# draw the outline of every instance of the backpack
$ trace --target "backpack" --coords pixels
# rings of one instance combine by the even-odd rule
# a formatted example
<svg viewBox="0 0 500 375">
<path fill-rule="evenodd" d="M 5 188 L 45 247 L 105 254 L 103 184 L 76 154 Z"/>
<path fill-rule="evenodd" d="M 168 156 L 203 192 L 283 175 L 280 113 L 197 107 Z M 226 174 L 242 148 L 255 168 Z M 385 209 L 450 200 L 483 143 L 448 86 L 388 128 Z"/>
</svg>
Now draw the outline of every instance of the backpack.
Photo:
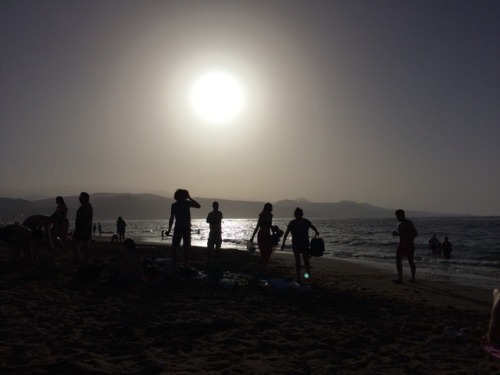
<svg viewBox="0 0 500 375">
<path fill-rule="evenodd" d="M 309 255 L 316 257 L 321 257 L 323 254 L 325 250 L 324 242 L 323 239 L 316 235 L 316 236 L 312 238 L 310 242 Z"/>
</svg>

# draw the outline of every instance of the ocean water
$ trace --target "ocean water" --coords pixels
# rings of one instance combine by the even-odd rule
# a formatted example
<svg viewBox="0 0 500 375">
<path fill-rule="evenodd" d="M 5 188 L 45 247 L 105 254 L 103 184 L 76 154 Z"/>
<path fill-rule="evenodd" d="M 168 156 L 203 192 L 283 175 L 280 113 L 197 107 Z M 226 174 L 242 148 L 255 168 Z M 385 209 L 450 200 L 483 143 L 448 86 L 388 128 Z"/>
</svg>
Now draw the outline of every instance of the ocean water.
<svg viewBox="0 0 500 375">
<path fill-rule="evenodd" d="M 489 289 L 500 287 L 500 217 L 447 217 L 445 218 L 410 218 L 414 223 L 419 233 L 416 242 L 415 258 L 417 266 L 417 279 L 421 278 L 445 281 Z M 395 254 L 398 238 L 391 235 L 398 225 L 396 219 L 310 219 L 324 238 L 326 250 L 324 257 L 339 258 L 355 262 L 360 262 L 395 274 Z M 223 241 L 222 248 L 234 248 L 246 251 L 246 243 L 255 228 L 256 220 L 246 219 L 224 219 L 222 224 L 223 232 Z M 166 220 L 142 221 L 127 220 L 126 236 L 139 241 L 155 243 L 171 243 L 171 237 L 162 238 L 161 234 L 168 224 Z M 446 235 L 453 244 L 451 259 L 447 260 L 432 254 L 428 249 L 428 241 L 434 232 L 442 243 Z M 199 246 L 206 246 L 209 228 L 205 220 L 192 220 L 192 244 Z M 104 233 L 115 233 L 116 223 L 111 221 L 101 222 Z M 274 219 L 273 223 L 284 230 L 291 219 Z M 410 270 L 408 264 L 404 261 L 404 279 L 408 278 Z M 291 251 L 291 237 L 289 237 L 285 251 Z"/>
</svg>

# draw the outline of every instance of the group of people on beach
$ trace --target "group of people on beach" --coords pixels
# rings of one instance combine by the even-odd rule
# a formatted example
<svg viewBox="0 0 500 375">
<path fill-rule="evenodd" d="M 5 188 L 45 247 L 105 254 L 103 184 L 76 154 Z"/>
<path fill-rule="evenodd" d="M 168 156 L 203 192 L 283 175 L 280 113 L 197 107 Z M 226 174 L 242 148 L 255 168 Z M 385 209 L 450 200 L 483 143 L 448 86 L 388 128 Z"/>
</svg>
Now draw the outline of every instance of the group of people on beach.
<svg viewBox="0 0 500 375">
<path fill-rule="evenodd" d="M 50 247 L 71 248 L 76 261 L 82 254 L 84 264 L 88 266 L 90 259 L 90 243 L 95 226 L 93 222 L 93 210 L 88 193 L 82 192 L 79 196 L 80 206 L 76 213 L 74 231 L 68 236 L 69 222 L 67 216 L 68 210 L 63 198 L 59 195 L 56 199 L 56 209 L 51 216 L 37 215 L 30 216 L 21 224 L 16 223 L 0 227 L 0 239 L 14 246 L 16 257 L 23 251 L 26 258 L 34 261 L 41 242 L 45 240 Z M 289 222 L 284 233 L 277 226 L 273 226 L 273 207 L 271 203 L 266 203 L 258 217 L 257 223 L 249 242 L 253 243 L 256 234 L 260 252 L 259 265 L 260 270 L 264 270 L 268 264 L 272 254 L 283 236 L 281 249 L 285 248 L 287 237 L 291 234 L 297 281 L 301 282 L 301 259 L 305 267 L 304 279 L 311 277 L 309 258 L 309 229 L 313 230 L 318 237 L 320 231 L 305 217 L 302 209 L 297 207 L 294 212 L 294 219 Z M 179 189 L 175 192 L 166 234 L 169 235 L 173 227 L 172 250 L 173 261 L 177 263 L 178 253 L 182 241 L 184 266 L 188 266 L 191 241 L 191 208 L 202 208 L 186 189 Z M 402 261 L 406 257 L 411 271 L 411 277 L 408 281 L 414 283 L 416 276 L 416 268 L 414 260 L 415 245 L 414 241 L 418 233 L 412 221 L 406 218 L 404 210 L 400 209 L 394 211 L 399 224 L 393 235 L 400 237 L 396 252 L 396 265 L 398 277 L 392 281 L 397 284 L 403 283 L 403 270 Z M 143 277 L 142 256 L 133 239 L 125 239 L 125 222 L 120 216 L 117 221 L 117 232 L 123 245 L 118 267 L 119 279 L 126 281 L 140 282 Z M 219 208 L 219 203 L 214 201 L 206 220 L 210 228 L 207 244 L 207 270 L 213 261 L 217 261 L 222 242 L 222 223 L 223 215 Z M 485 338 L 485 348 L 489 345 L 495 348 L 500 348 L 500 290 L 496 288 L 493 292 L 493 304 L 488 332 Z M 447 237 L 441 245 L 435 233 L 429 241 L 429 248 L 435 255 L 442 251 L 444 257 L 448 259 L 452 248 Z"/>
<path fill-rule="evenodd" d="M 309 228 L 319 235 L 319 233 L 315 226 L 305 217 L 302 208 L 296 208 L 294 213 L 295 219 L 290 221 L 285 232 L 273 225 L 273 207 L 271 203 L 266 203 L 258 218 L 257 224 L 250 239 L 252 244 L 256 235 L 260 253 L 259 264 L 260 271 L 264 271 L 270 260 L 272 253 L 279 243 L 281 237 L 283 236 L 282 249 L 290 232 L 292 236 L 292 247 L 295 258 L 296 280 L 301 281 L 301 256 L 304 262 L 306 279 L 310 277 L 309 253 Z M 188 191 L 184 189 L 178 189 L 173 196 L 175 201 L 171 206 L 171 213 L 166 234 L 169 235 L 175 222 L 172 241 L 172 252 L 174 261 L 177 261 L 177 256 L 182 239 L 183 245 L 183 256 L 184 266 L 188 264 L 191 241 L 191 218 L 190 209 L 202 207 L 199 203 L 191 197 Z M 206 221 L 209 225 L 210 230 L 207 242 L 207 265 L 209 269 L 212 260 L 216 262 L 222 242 L 222 229 L 221 224 L 223 215 L 219 208 L 219 203 L 215 201 L 212 205 L 213 210 L 208 215 Z"/>
<path fill-rule="evenodd" d="M 37 254 L 43 239 L 50 248 L 59 248 L 59 250 L 64 251 L 69 248 L 73 251 L 74 258 L 78 259 L 81 254 L 85 263 L 90 260 L 90 249 L 89 245 L 92 235 L 93 206 L 90 203 L 90 197 L 88 193 L 82 192 L 79 196 L 80 206 L 76 213 L 74 230 L 68 235 L 69 221 L 67 217 L 68 209 L 63 197 L 61 196 L 56 197 L 56 208 L 53 214 L 48 216 L 44 215 L 33 215 L 28 217 L 21 223 L 10 224 L 0 228 L 0 239 L 13 246 L 14 250 L 14 257 L 17 258 L 22 254 L 32 262 L 36 260 Z"/>
<path fill-rule="evenodd" d="M 260 254 L 259 267 L 263 272 L 268 264 L 272 254 L 279 243 L 281 237 L 283 237 L 281 248 L 284 249 L 288 234 L 292 235 L 292 248 L 295 259 L 295 268 L 297 281 L 301 281 L 302 277 L 301 270 L 301 261 L 305 269 L 304 278 L 311 278 L 309 246 L 309 229 L 313 230 L 318 237 L 320 233 L 310 220 L 306 219 L 301 208 L 297 207 L 294 212 L 294 219 L 289 222 L 284 233 L 278 227 L 273 225 L 273 207 L 271 203 L 266 203 L 258 217 L 257 224 L 249 241 L 252 245 L 256 234 Z M 187 265 L 191 243 L 191 223 L 190 208 L 198 208 L 202 206 L 190 196 L 188 190 L 178 189 L 174 195 L 175 202 L 172 204 L 167 233 L 169 235 L 175 221 L 172 243 L 174 261 L 177 260 L 177 255 L 182 239 L 183 243 L 184 264 Z M 402 262 L 405 257 L 410 265 L 411 277 L 408 282 L 415 282 L 416 276 L 416 266 L 414 261 L 415 245 L 414 241 L 418 233 L 412 221 L 406 218 L 404 210 L 398 208 L 395 212 L 398 223 L 397 231 L 392 232 L 394 236 L 399 236 L 399 243 L 396 250 L 396 265 L 398 277 L 392 281 L 398 284 L 403 283 L 403 267 Z M 213 211 L 208 214 L 207 221 L 210 225 L 210 229 L 207 246 L 207 263 L 210 264 L 212 257 L 216 260 L 222 242 L 221 223 L 223 216 L 219 209 L 219 202 L 213 202 Z"/>
<path fill-rule="evenodd" d="M 56 199 L 56 209 L 51 216 L 37 215 L 30 216 L 21 224 L 13 224 L 0 228 L 0 239 L 8 239 L 15 244 L 18 253 L 22 251 L 29 252 L 29 259 L 34 260 L 40 244 L 43 239 L 52 247 L 68 248 L 72 250 L 75 262 L 82 256 L 84 263 L 88 263 L 90 255 L 90 241 L 96 228 L 93 222 L 93 210 L 88 193 L 82 192 L 79 196 L 80 206 L 76 212 L 75 227 L 72 233 L 68 236 L 69 222 L 67 216 L 68 210 L 63 198 L 59 195 Z M 309 230 L 314 231 L 316 236 L 320 236 L 317 228 L 305 217 L 302 209 L 298 206 L 294 212 L 294 219 L 289 222 L 285 232 L 273 224 L 273 205 L 267 202 L 260 213 L 249 243 L 253 244 L 256 235 L 260 255 L 258 265 L 261 271 L 265 270 L 274 251 L 282 238 L 281 250 L 283 249 L 290 233 L 292 238 L 292 248 L 295 259 L 295 270 L 297 281 L 301 281 L 303 275 L 306 279 L 311 277 L 309 246 Z M 172 243 L 172 259 L 177 263 L 181 241 L 183 245 L 183 266 L 188 267 L 191 242 L 191 208 L 201 208 L 200 204 L 192 198 L 188 190 L 179 189 L 175 192 L 166 233 L 167 237 L 173 230 Z M 415 245 L 414 241 L 418 233 L 412 221 L 406 218 L 404 210 L 398 209 L 395 213 L 398 223 L 398 230 L 393 232 L 393 236 L 399 236 L 399 243 L 396 250 L 396 265 L 398 276 L 393 282 L 403 284 L 403 259 L 407 258 L 411 272 L 410 282 L 415 282 L 416 267 L 414 260 Z M 207 269 L 218 260 L 218 255 L 222 242 L 222 223 L 223 215 L 219 208 L 219 203 L 214 201 L 206 220 L 210 229 L 207 242 Z M 441 245 L 435 234 L 429 241 L 429 248 L 434 252 L 442 251 L 445 258 L 449 258 L 451 251 L 451 243 L 446 239 Z M 116 225 L 117 231 L 116 242 L 126 243 L 125 234 L 126 222 L 119 216 Z M 303 263 L 305 270 L 304 274 L 300 273 Z M 132 248 L 132 244 L 128 242 L 127 247 Z"/>
</svg>

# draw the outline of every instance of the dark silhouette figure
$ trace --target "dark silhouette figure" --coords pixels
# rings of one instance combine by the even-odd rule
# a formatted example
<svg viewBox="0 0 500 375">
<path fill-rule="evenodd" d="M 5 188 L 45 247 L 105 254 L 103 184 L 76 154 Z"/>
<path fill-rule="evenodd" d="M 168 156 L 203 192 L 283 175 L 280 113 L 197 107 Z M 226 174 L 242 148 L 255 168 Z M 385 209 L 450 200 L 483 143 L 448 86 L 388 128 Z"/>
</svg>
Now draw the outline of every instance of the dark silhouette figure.
<svg viewBox="0 0 500 375">
<path fill-rule="evenodd" d="M 253 243 L 255 235 L 258 230 L 258 245 L 260 253 L 259 266 L 261 270 L 265 269 L 268 263 L 274 249 L 272 236 L 271 232 L 272 230 L 272 224 L 273 214 L 272 216 L 273 207 L 271 203 L 266 203 L 262 211 L 259 215 L 258 221 L 256 226 L 251 237 L 250 242 Z"/>
<path fill-rule="evenodd" d="M 102 228 L 101 223 L 98 223 L 98 228 L 99 236 L 102 236 Z"/>
<path fill-rule="evenodd" d="M 213 254 L 214 262 L 217 262 L 219 252 L 221 247 L 222 241 L 222 231 L 221 226 L 223 215 L 221 211 L 219 211 L 219 203 L 215 201 L 212 205 L 213 209 L 208 215 L 206 221 L 209 225 L 210 229 L 207 244 L 207 270 L 210 266 Z"/>
<path fill-rule="evenodd" d="M 175 201 L 171 206 L 171 214 L 169 220 L 169 225 L 166 234 L 168 237 L 175 219 L 175 224 L 172 242 L 172 257 L 177 263 L 177 254 L 180 247 L 181 239 L 183 243 L 183 254 L 184 266 L 187 267 L 189 259 L 189 255 L 191 244 L 191 218 L 190 207 L 198 208 L 202 207 L 198 202 L 191 198 L 188 190 L 178 189 L 174 194 Z"/>
<path fill-rule="evenodd" d="M 451 255 L 452 249 L 452 245 L 450 241 L 449 242 L 448 237 L 445 237 L 445 239 L 442 245 L 442 250 L 443 256 L 445 259 L 449 259 Z"/>
<path fill-rule="evenodd" d="M 414 239 L 419 235 L 412 221 L 405 218 L 405 212 L 401 209 L 399 209 L 394 212 L 399 223 L 398 226 L 398 230 L 393 232 L 393 236 L 399 236 L 400 238 L 399 244 L 396 251 L 396 261 L 398 276 L 399 277 L 392 282 L 399 283 L 403 283 L 403 279 L 402 274 L 403 274 L 402 259 L 406 257 L 410 266 L 412 278 L 408 282 L 415 282 L 416 267 L 414 261 L 414 256 L 415 248 Z"/>
<path fill-rule="evenodd" d="M 93 208 L 90 202 L 90 198 L 89 194 L 85 192 L 81 192 L 79 197 L 80 205 L 76 213 L 75 228 L 73 232 L 71 243 L 75 261 L 79 261 L 79 254 L 82 250 L 84 257 L 84 263 L 90 263 L 90 243 L 92 236 Z"/>
<path fill-rule="evenodd" d="M 428 246 L 429 250 L 431 250 L 432 254 L 438 254 L 441 247 L 441 243 L 440 242 L 436 236 L 436 234 L 432 234 L 434 235 L 429 239 Z"/>
<path fill-rule="evenodd" d="M 55 239 L 55 243 L 59 246 L 61 250 L 65 250 L 67 243 L 67 237 L 69 226 L 69 221 L 67 217 L 68 209 L 63 197 L 59 195 L 56 199 L 56 208 L 54 212 L 51 216 L 53 221 L 52 238 Z"/>
<path fill-rule="evenodd" d="M 295 266 L 297 281 L 301 283 L 301 275 L 300 271 L 301 267 L 301 254 L 302 256 L 306 272 L 304 276 L 306 278 L 310 278 L 309 249 L 309 229 L 312 229 L 319 237 L 319 233 L 315 226 L 307 219 L 303 217 L 304 214 L 301 208 L 297 207 L 294 212 L 294 220 L 290 221 L 285 232 L 281 248 L 285 249 L 285 243 L 289 233 L 292 233 L 292 247 L 295 259 Z"/>
<path fill-rule="evenodd" d="M 116 224 L 117 233 L 118 237 L 118 242 L 120 243 L 124 242 L 125 238 L 126 222 L 122 219 L 121 215 L 120 217 L 118 217 Z"/>
<path fill-rule="evenodd" d="M 92 233 L 93 237 L 95 237 L 97 229 L 97 227 L 96 223 L 94 223 L 92 229 Z"/>
</svg>

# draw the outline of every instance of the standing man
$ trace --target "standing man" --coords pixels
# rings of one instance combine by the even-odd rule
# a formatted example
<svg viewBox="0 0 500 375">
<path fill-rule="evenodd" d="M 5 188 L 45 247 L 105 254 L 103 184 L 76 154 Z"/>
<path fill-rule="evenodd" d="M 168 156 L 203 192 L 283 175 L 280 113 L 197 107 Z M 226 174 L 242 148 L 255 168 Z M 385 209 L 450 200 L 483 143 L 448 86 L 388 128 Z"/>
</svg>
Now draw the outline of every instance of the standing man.
<svg viewBox="0 0 500 375">
<path fill-rule="evenodd" d="M 398 226 L 398 230 L 393 232 L 393 236 L 399 236 L 400 238 L 399 244 L 396 251 L 396 262 L 398 275 L 397 279 L 393 280 L 394 283 L 403 283 L 402 272 L 403 274 L 402 261 L 403 257 L 406 257 L 410 266 L 412 278 L 408 282 L 415 282 L 416 267 L 414 261 L 414 256 L 415 248 L 414 239 L 417 237 L 418 233 L 412 221 L 405 218 L 405 212 L 401 209 L 399 209 L 394 212 L 399 223 Z"/>
<path fill-rule="evenodd" d="M 79 198 L 80 206 L 77 211 L 76 215 L 75 226 L 72 237 L 72 245 L 75 261 L 78 261 L 79 255 L 79 251 L 82 250 L 84 255 L 84 262 L 88 264 L 90 260 L 90 241 L 92 237 L 93 208 L 89 201 L 90 201 L 89 193 L 81 192 Z"/>
<path fill-rule="evenodd" d="M 118 242 L 121 243 L 125 241 L 125 237 L 126 223 L 121 216 L 119 217 L 118 218 L 116 223 L 118 238 Z"/>
<path fill-rule="evenodd" d="M 212 205 L 213 209 L 208 215 L 206 221 L 209 225 L 210 228 L 207 245 L 207 269 L 210 267 L 211 257 L 214 247 L 215 247 L 214 257 L 214 261 L 217 262 L 218 254 L 221 247 L 222 240 L 221 227 L 221 222 L 223 218 L 223 215 L 221 211 L 219 211 L 219 203 L 215 200 Z"/>
<path fill-rule="evenodd" d="M 452 251 L 452 245 L 447 236 L 445 239 L 442 245 L 442 250 L 443 256 L 445 259 L 449 259 Z"/>
<path fill-rule="evenodd" d="M 175 219 L 175 225 L 172 243 L 172 256 L 175 262 L 177 259 L 177 253 L 180 246 L 181 238 L 183 242 L 184 264 L 185 268 L 188 263 L 189 255 L 191 244 L 191 222 L 190 207 L 198 208 L 202 207 L 198 202 L 191 198 L 188 190 L 178 189 L 174 194 L 175 201 L 171 206 L 171 212 L 168 229 L 166 234 L 169 235 Z"/>
<path fill-rule="evenodd" d="M 441 246 L 440 242 L 436 236 L 435 232 L 432 237 L 430 239 L 428 243 L 428 247 L 430 251 L 431 249 L 432 254 L 438 254 L 438 251 Z"/>
</svg>

